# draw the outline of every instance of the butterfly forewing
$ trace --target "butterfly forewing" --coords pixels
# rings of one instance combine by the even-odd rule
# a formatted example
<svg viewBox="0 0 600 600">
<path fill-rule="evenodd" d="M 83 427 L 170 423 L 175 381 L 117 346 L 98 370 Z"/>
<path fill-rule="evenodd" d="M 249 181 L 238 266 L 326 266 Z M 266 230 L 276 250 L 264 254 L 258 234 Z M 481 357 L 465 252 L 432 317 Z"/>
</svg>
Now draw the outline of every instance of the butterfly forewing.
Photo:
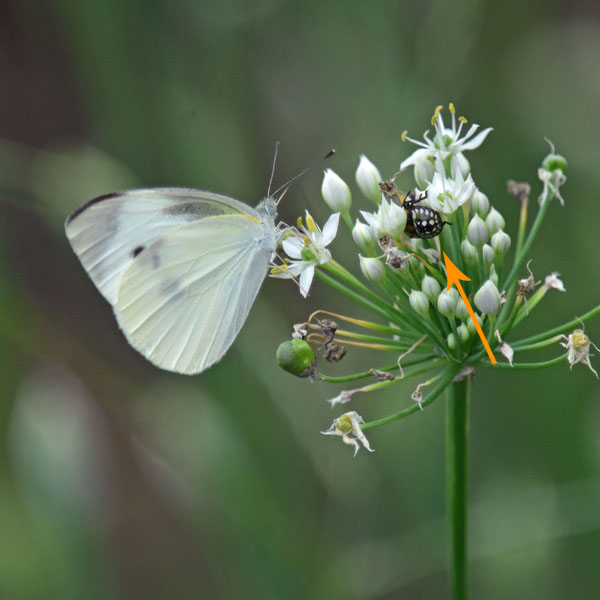
<svg viewBox="0 0 600 600">
<path fill-rule="evenodd" d="M 88 273 L 105 298 L 112 304 L 116 302 L 122 275 L 134 258 L 167 233 L 181 226 L 217 215 L 244 214 L 259 219 L 255 210 L 236 200 L 206 191 L 180 188 L 157 188 L 116 193 L 97 198 L 82 206 L 69 217 L 65 225 L 66 233 L 74 250 Z"/>
<path fill-rule="evenodd" d="M 259 219 L 247 214 L 229 214 L 202 218 L 181 226 L 162 236 L 134 257 L 122 275 L 115 305 L 115 313 L 120 325 L 131 344 L 157 365 L 169 370 L 190 374 L 202 371 L 220 359 L 232 343 L 242 326 L 268 270 L 271 254 L 275 246 L 274 229 L 265 228 Z"/>
</svg>

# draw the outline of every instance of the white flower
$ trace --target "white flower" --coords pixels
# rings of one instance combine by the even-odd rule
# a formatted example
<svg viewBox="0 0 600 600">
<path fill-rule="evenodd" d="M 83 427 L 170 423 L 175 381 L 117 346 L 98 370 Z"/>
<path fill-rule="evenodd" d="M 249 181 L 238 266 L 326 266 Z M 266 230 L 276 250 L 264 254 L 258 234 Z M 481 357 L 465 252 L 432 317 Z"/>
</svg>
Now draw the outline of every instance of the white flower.
<svg viewBox="0 0 600 600">
<path fill-rule="evenodd" d="M 348 212 L 352 202 L 350 189 L 343 179 L 336 174 L 331 168 L 324 171 L 324 176 L 321 189 L 322 197 L 330 209 L 335 212 Z"/>
<path fill-rule="evenodd" d="M 332 435 L 341 436 L 344 443 L 354 447 L 354 457 L 360 449 L 359 442 L 370 452 L 373 452 L 366 437 L 362 431 L 360 425 L 365 423 L 363 419 L 356 411 L 351 411 L 343 414 L 338 418 L 334 420 L 331 426 L 328 430 L 320 433 L 327 435 Z"/>
<path fill-rule="evenodd" d="M 364 196 L 376 204 L 381 203 L 381 190 L 378 183 L 382 180 L 380 173 L 375 165 L 364 155 L 360 155 L 360 161 L 355 174 L 355 178 L 358 186 Z"/>
<path fill-rule="evenodd" d="M 560 343 L 563 347 L 567 348 L 568 352 L 567 359 L 571 368 L 575 364 L 580 362 L 588 367 L 596 376 L 598 378 L 598 374 L 592 367 L 589 359 L 590 355 L 589 354 L 590 344 L 600 352 L 600 349 L 594 344 L 589 339 L 582 329 L 575 329 L 568 337 L 563 335 L 561 337 L 567 340 L 567 343 Z"/>
<path fill-rule="evenodd" d="M 476 191 L 476 187 L 470 173 L 465 180 L 459 171 L 455 179 L 449 179 L 439 173 L 435 172 L 432 180 L 427 189 L 427 197 L 426 204 L 431 208 L 447 216 L 452 214 L 461 206 L 470 200 Z"/>
<path fill-rule="evenodd" d="M 360 212 L 362 216 L 365 220 L 367 224 L 371 229 L 374 236 L 377 240 L 383 236 L 383 226 L 380 213 L 372 213 L 365 211 L 361 210 Z"/>
<path fill-rule="evenodd" d="M 331 253 L 326 248 L 336 236 L 339 222 L 339 213 L 332 214 L 327 221 L 321 231 L 310 214 L 306 211 L 306 225 L 302 225 L 302 219 L 298 219 L 298 228 L 289 227 L 282 242 L 283 250 L 292 260 L 271 269 L 271 276 L 283 278 L 294 278 L 298 277 L 301 296 L 307 297 L 313 279 L 316 266 L 324 264 L 331 260 Z"/>
<path fill-rule="evenodd" d="M 559 272 L 554 272 L 547 276 L 546 277 L 544 283 L 542 287 L 547 290 L 551 288 L 556 289 L 563 292 L 566 292 L 563 281 L 558 278 Z"/>
<path fill-rule="evenodd" d="M 406 139 L 421 147 L 401 163 L 400 171 L 412 165 L 416 165 L 418 161 L 428 160 L 436 165 L 436 170 L 441 173 L 445 172 L 443 163 L 450 159 L 450 174 L 454 179 L 458 173 L 465 175 L 468 170 L 468 162 L 462 154 L 464 151 L 476 149 L 482 144 L 492 128 L 488 128 L 477 133 L 479 125 L 473 124 L 461 138 L 462 131 L 467 122 L 464 117 L 456 118 L 454 106 L 450 104 L 449 109 L 451 113 L 451 127 L 445 127 L 441 113 L 442 107 L 437 107 L 432 118 L 432 123 L 435 127 L 435 134 L 431 139 L 426 131 L 423 142 L 413 139 L 403 135 L 403 140 Z"/>
</svg>

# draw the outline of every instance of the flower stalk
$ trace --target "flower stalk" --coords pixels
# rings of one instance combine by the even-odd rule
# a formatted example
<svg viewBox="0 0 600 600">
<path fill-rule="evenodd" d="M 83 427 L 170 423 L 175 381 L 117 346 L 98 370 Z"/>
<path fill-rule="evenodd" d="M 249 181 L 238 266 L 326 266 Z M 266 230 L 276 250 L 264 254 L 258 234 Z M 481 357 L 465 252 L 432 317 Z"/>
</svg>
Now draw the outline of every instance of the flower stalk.
<svg viewBox="0 0 600 600">
<path fill-rule="evenodd" d="M 431 122 L 434 134 L 424 133 L 422 142 L 403 133 L 401 139 L 419 147 L 400 163 L 400 170 L 390 179 L 382 179 L 379 169 L 362 154 L 355 175 L 356 184 L 368 207 L 351 217 L 352 195 L 349 185 L 330 169 L 326 170 L 321 190 L 324 201 L 334 213 L 321 230 L 309 214 L 296 227 L 283 230 L 282 245 L 287 257 L 274 268 L 274 277 L 297 278 L 301 293 L 306 297 L 314 275 L 373 316 L 373 321 L 324 310 L 315 311 L 305 323 L 295 325 L 293 335 L 304 343 L 287 344 L 280 353 L 287 359 L 282 368 L 319 382 L 344 384 L 365 380 L 362 386 L 343 390 L 328 401 L 333 405 L 363 402 L 365 394 L 385 389 L 400 381 L 415 380 L 416 387 L 401 392 L 397 412 L 370 420 L 353 410 L 341 414 L 323 434 L 338 437 L 356 453 L 374 450 L 364 432 L 401 420 L 427 408 L 446 390 L 446 482 L 448 513 L 450 586 L 453 600 L 468 599 L 468 447 L 470 380 L 477 367 L 494 368 L 499 376 L 506 370 L 534 370 L 567 363 L 570 368 L 581 363 L 599 377 L 590 360 L 592 350 L 600 351 L 583 329 L 584 322 L 600 314 L 600 306 L 555 328 L 514 342 L 514 328 L 541 308 L 549 290 L 567 291 L 556 271 L 537 281 L 531 269 L 531 252 L 553 198 L 565 204 L 559 188 L 566 182 L 566 159 L 555 152 L 554 146 L 536 171 L 542 186 L 537 213 L 528 232 L 527 227 L 530 184 L 508 181 L 507 189 L 517 202 L 503 208 L 501 194 L 489 196 L 478 188 L 466 154 L 480 147 L 492 130 L 458 117 L 453 104 L 449 104 L 450 120 L 445 120 L 442 107 L 436 107 Z M 396 362 L 341 375 L 321 373 L 319 352 L 328 363 L 340 362 L 346 353 L 362 350 L 393 353 Z M 358 250 L 354 265 L 342 266 L 327 247 L 336 235 L 340 215 L 347 224 Z M 515 355 L 553 345 L 564 347 L 559 356 L 546 361 L 514 362 Z M 518 231 L 506 231 L 505 210 L 520 210 Z M 411 166 L 415 184 L 402 191 L 399 181 Z M 456 287 L 446 288 L 453 280 L 450 265 L 461 270 Z M 375 403 L 369 401 L 364 410 L 376 411 Z M 338 330 L 337 319 L 349 326 Z M 287 356 L 296 347 L 300 355 Z"/>
</svg>

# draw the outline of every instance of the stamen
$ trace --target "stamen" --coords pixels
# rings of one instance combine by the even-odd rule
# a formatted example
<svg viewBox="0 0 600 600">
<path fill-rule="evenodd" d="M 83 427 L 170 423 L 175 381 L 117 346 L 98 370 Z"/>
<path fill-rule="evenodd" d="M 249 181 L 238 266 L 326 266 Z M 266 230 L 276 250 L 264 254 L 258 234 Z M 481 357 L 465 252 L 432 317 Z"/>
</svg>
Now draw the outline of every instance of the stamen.
<svg viewBox="0 0 600 600">
<path fill-rule="evenodd" d="M 302 229 L 303 228 L 302 221 L 302 217 L 298 217 L 297 221 L 297 225 L 298 229 Z"/>
<path fill-rule="evenodd" d="M 453 114 L 455 114 L 455 108 L 453 103 L 451 101 L 449 104 L 449 111 Z"/>
<path fill-rule="evenodd" d="M 443 106 L 442 105 L 438 105 L 435 109 L 431 121 L 432 126 L 435 126 L 439 115 L 442 110 L 443 110 Z"/>
<path fill-rule="evenodd" d="M 468 121 L 464 116 L 460 116 L 458 119 L 461 123 L 466 124 L 468 123 Z"/>
<path fill-rule="evenodd" d="M 403 130 L 401 134 L 401 141 L 404 142 L 406 141 L 408 132 L 407 130 Z"/>
<path fill-rule="evenodd" d="M 310 232 L 314 232 L 318 231 L 318 229 L 316 225 L 314 220 L 311 215 L 307 214 L 306 218 L 307 228 Z"/>
</svg>

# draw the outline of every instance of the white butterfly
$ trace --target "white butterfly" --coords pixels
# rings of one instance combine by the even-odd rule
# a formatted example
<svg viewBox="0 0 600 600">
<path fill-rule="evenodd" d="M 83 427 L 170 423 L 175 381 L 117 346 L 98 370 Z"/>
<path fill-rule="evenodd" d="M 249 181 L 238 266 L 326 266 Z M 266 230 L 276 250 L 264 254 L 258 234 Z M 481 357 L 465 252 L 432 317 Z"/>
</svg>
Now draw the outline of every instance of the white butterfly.
<svg viewBox="0 0 600 600">
<path fill-rule="evenodd" d="M 203 371 L 222 358 L 240 331 L 269 268 L 270 262 L 277 245 L 278 236 L 275 224 L 276 202 L 270 195 L 254 209 L 234 199 L 201 190 L 173 188 L 156 188 L 115 193 L 93 199 L 71 214 L 65 224 L 66 235 L 85 269 L 100 291 L 113 307 L 118 322 L 130 344 L 157 366 L 175 372 L 193 374 Z"/>
</svg>

